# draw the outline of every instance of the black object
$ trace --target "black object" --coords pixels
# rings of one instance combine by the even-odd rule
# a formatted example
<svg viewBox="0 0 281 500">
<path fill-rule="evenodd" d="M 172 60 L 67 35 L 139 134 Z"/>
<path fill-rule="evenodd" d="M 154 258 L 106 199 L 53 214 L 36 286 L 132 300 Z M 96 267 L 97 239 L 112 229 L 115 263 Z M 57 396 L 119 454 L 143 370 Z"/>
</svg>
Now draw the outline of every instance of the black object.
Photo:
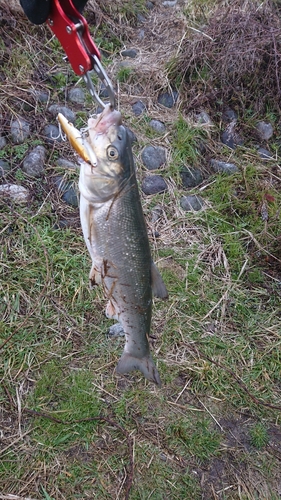
<svg viewBox="0 0 281 500">
<path fill-rule="evenodd" d="M 28 19 L 34 24 L 39 25 L 44 23 L 47 19 L 50 11 L 51 5 L 51 0 L 20 0 L 20 3 Z M 73 0 L 73 3 L 79 12 L 81 12 L 85 6 L 88 0 Z"/>
</svg>

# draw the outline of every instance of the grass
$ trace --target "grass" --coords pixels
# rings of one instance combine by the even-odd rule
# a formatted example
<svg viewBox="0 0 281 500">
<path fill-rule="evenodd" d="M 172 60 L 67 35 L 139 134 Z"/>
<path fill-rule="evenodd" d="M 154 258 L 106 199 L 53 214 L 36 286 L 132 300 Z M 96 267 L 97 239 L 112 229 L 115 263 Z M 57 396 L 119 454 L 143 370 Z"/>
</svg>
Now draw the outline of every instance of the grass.
<svg viewBox="0 0 281 500">
<path fill-rule="evenodd" d="M 169 291 L 169 301 L 154 300 L 151 349 L 163 382 L 161 390 L 155 387 L 136 372 L 122 378 L 113 371 L 123 350 L 124 340 L 107 338 L 110 321 L 104 316 L 105 300 L 101 289 L 88 289 L 89 258 L 78 221 L 78 211 L 65 205 L 53 189 L 52 178 L 61 171 L 55 165 L 56 156 L 70 157 L 70 147 L 64 144 L 49 149 L 45 175 L 40 179 L 27 179 L 19 167 L 29 149 L 41 141 L 40 128 L 48 119 L 45 109 L 35 107 L 25 115 L 32 121 L 34 133 L 30 143 L 16 146 L 9 142 L 0 156 L 13 162 L 13 171 L 6 181 L 24 184 L 32 194 L 30 204 L 20 206 L 1 198 L 0 243 L 1 276 L 0 283 L 0 496 L 52 500 L 97 498 L 102 499 L 158 500 L 237 499 L 278 499 L 280 478 L 280 330 L 280 168 L 277 163 L 263 163 L 249 146 L 231 152 L 220 147 L 210 131 L 173 109 L 163 119 L 168 128 L 163 139 L 149 129 L 148 118 L 155 108 L 148 107 L 147 116 L 136 119 L 126 107 L 126 122 L 138 130 L 140 140 L 134 151 L 138 155 L 147 141 L 166 146 L 170 154 L 163 174 L 169 185 L 169 192 L 143 199 L 153 254 Z M 54 41 L 52 55 L 41 46 L 43 28 L 32 28 L 31 36 L 17 27 L 16 33 L 22 41 L 21 62 L 33 82 L 40 59 L 24 56 L 27 51 L 24 41 L 36 40 L 43 66 L 56 68 L 56 76 L 40 83 L 39 87 L 54 88 L 51 98 L 59 100 L 70 80 L 61 61 L 60 49 Z M 183 212 L 178 201 L 186 191 L 182 190 L 179 169 L 183 163 L 202 168 L 205 179 L 201 186 L 188 191 L 204 197 L 205 205 L 201 212 Z M 231 176 L 215 175 L 207 168 L 209 152 L 237 164 L 240 172 Z M 22 67 L 20 89 L 7 96 L 6 87 L 0 87 L 5 128 L 8 137 L 8 120 L 17 92 L 28 101 L 28 85 L 22 79 Z M 8 89 L 12 86 L 15 66 L 3 68 Z M 78 111 L 78 126 L 84 124 L 91 107 L 87 102 L 85 109 Z M 151 217 L 156 204 L 162 207 L 162 216 L 152 224 Z M 127 87 L 120 82 L 121 99 L 128 103 L 122 93 Z M 66 177 L 77 181 L 77 173 L 69 172 Z M 206 153 L 199 152 L 201 141 L 206 147 Z M 166 111 L 156 109 L 156 118 Z M 196 5 L 200 12 L 202 1 Z"/>
</svg>

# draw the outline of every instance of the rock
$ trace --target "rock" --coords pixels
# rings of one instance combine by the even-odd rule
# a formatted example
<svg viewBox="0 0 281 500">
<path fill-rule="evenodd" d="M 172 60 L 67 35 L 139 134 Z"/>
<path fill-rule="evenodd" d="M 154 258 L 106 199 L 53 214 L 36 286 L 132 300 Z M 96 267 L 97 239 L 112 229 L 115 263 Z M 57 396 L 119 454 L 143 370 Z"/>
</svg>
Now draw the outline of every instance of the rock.
<svg viewBox="0 0 281 500">
<path fill-rule="evenodd" d="M 146 8 L 149 10 L 153 10 L 155 6 L 154 3 L 149 0 L 146 2 Z"/>
<path fill-rule="evenodd" d="M 267 122 L 262 121 L 257 123 L 256 128 L 259 138 L 266 141 L 270 139 L 273 135 L 274 130 L 271 124 Z"/>
<path fill-rule="evenodd" d="M 142 29 L 140 29 L 138 35 L 138 37 L 137 37 L 140 42 L 144 40 L 145 35 L 145 31 Z"/>
<path fill-rule="evenodd" d="M 243 140 L 242 139 L 236 131 L 235 128 L 236 122 L 232 121 L 228 126 L 224 132 L 223 132 L 221 137 L 222 143 L 232 149 L 236 149 L 236 147 L 241 145 L 243 144 Z"/>
<path fill-rule="evenodd" d="M 182 180 L 183 186 L 187 188 L 191 188 L 196 186 L 200 184 L 203 180 L 203 177 L 201 171 L 197 168 L 195 168 L 183 167 L 180 172 L 180 175 Z"/>
<path fill-rule="evenodd" d="M 68 93 L 68 98 L 71 102 L 82 105 L 85 103 L 85 94 L 83 89 L 78 87 L 73 87 L 75 88 L 70 89 Z"/>
<path fill-rule="evenodd" d="M 119 62 L 118 67 L 120 69 L 126 68 L 132 71 L 134 70 L 134 67 L 132 61 L 128 60 L 124 60 Z"/>
<path fill-rule="evenodd" d="M 107 98 L 109 97 L 109 93 L 107 88 L 102 82 L 100 88 L 99 93 L 99 97 L 102 99 Z"/>
<path fill-rule="evenodd" d="M 11 125 L 10 127 L 12 140 L 14 144 L 20 144 L 24 142 L 30 135 L 30 125 L 27 121 L 20 117 L 17 118 L 11 121 Z"/>
<path fill-rule="evenodd" d="M 77 192 L 74 184 L 73 183 L 69 183 L 66 185 L 66 189 L 62 196 L 62 199 L 69 205 L 75 207 L 75 208 L 79 206 L 79 204 Z"/>
<path fill-rule="evenodd" d="M 182 208 L 186 211 L 190 211 L 192 210 L 197 211 L 201 210 L 204 204 L 204 200 L 199 196 L 195 195 L 190 195 L 186 196 L 183 196 L 180 201 L 180 204 Z"/>
<path fill-rule="evenodd" d="M 142 190 L 146 195 L 150 195 L 165 192 L 168 188 L 168 187 L 163 177 L 159 175 L 148 175 L 143 181 L 141 186 Z"/>
<path fill-rule="evenodd" d="M 176 5 L 178 0 L 164 0 L 162 3 L 163 6 L 166 7 L 172 7 Z"/>
<path fill-rule="evenodd" d="M 122 51 L 121 50 L 121 55 L 124 57 L 134 58 L 138 55 L 138 51 L 135 49 L 126 49 Z"/>
<path fill-rule="evenodd" d="M 154 224 L 161 218 L 163 211 L 161 205 L 157 205 L 152 209 L 151 214 L 151 223 Z"/>
<path fill-rule="evenodd" d="M 146 107 L 144 103 L 141 101 L 136 101 L 132 106 L 132 110 L 135 115 L 136 116 L 140 116 L 145 110 L 146 112 Z"/>
<path fill-rule="evenodd" d="M 44 103 L 48 102 L 49 98 L 49 94 L 46 92 L 38 90 L 40 91 L 33 90 L 32 93 L 35 98 L 38 102 Z"/>
<path fill-rule="evenodd" d="M 29 199 L 29 192 L 27 189 L 22 186 L 14 184 L 2 184 L 4 185 L 0 185 L 0 197 L 4 197 L 12 199 L 15 203 L 26 203 Z"/>
<path fill-rule="evenodd" d="M 51 124 L 49 124 L 45 126 L 43 130 L 43 135 L 45 136 L 46 140 L 46 142 L 50 143 L 54 143 L 55 141 L 60 142 L 62 142 L 62 138 L 58 126 Z"/>
<path fill-rule="evenodd" d="M 2 136 L 0 136 L 0 150 L 4 148 L 6 146 L 7 142 L 6 138 Z"/>
<path fill-rule="evenodd" d="M 222 116 L 222 120 L 226 123 L 236 122 L 238 118 L 238 117 L 237 113 L 233 110 L 229 108 L 228 108 L 223 112 Z"/>
<path fill-rule="evenodd" d="M 264 148 L 259 148 L 258 147 L 257 152 L 261 159 L 273 159 L 271 152 Z"/>
<path fill-rule="evenodd" d="M 7 173 L 8 174 L 11 169 L 11 168 L 8 162 L 0 159 L 0 177 L 4 177 Z"/>
<path fill-rule="evenodd" d="M 138 23 L 142 23 L 146 22 L 146 17 L 142 14 L 138 13 L 137 16 L 137 21 Z"/>
<path fill-rule="evenodd" d="M 234 164 L 213 159 L 211 160 L 210 161 L 210 165 L 215 172 L 219 173 L 234 174 L 238 172 L 240 172 L 239 171 L 238 167 Z"/>
<path fill-rule="evenodd" d="M 64 115 L 66 119 L 72 123 L 74 123 L 76 118 L 76 114 L 69 108 L 65 106 L 54 104 L 48 107 L 48 111 L 55 117 L 60 113 Z"/>
<path fill-rule="evenodd" d="M 158 103 L 168 108 L 170 108 L 174 107 L 178 99 L 178 93 L 177 91 L 173 91 L 171 92 L 167 92 L 163 93 L 158 96 Z"/>
<path fill-rule="evenodd" d="M 213 125 L 213 123 L 209 115 L 205 111 L 201 111 L 196 117 L 198 123 L 203 124 L 209 125 Z"/>
<path fill-rule="evenodd" d="M 63 176 L 57 176 L 54 180 L 56 186 L 61 196 L 62 200 L 66 202 L 67 204 L 72 206 L 76 208 L 77 206 L 78 208 L 78 199 L 77 192 L 75 186 L 76 185 L 72 182 L 66 181 Z"/>
<path fill-rule="evenodd" d="M 159 168 L 166 162 L 166 151 L 164 148 L 157 146 L 146 146 L 143 150 L 141 154 L 142 161 L 145 167 L 149 170 L 155 170 Z"/>
<path fill-rule="evenodd" d="M 79 164 L 77 164 L 68 160 L 64 158 L 58 158 L 56 162 L 57 166 L 58 166 L 65 169 L 75 170 L 79 169 Z"/>
<path fill-rule="evenodd" d="M 132 145 L 134 142 L 138 142 L 137 138 L 135 134 L 130 128 L 126 127 L 125 127 L 127 131 L 128 137 Z"/>
<path fill-rule="evenodd" d="M 45 166 L 46 153 L 46 149 L 42 145 L 38 145 L 27 155 L 23 162 L 23 166 L 22 169 L 28 176 L 33 177 L 39 177 L 43 174 Z"/>
<path fill-rule="evenodd" d="M 152 119 L 149 124 L 152 129 L 154 130 L 158 133 L 164 133 L 166 130 L 165 124 L 162 122 L 158 120 Z"/>
<path fill-rule="evenodd" d="M 112 325 L 111 325 L 108 331 L 108 335 L 114 337 L 124 336 L 125 335 L 124 330 L 121 324 L 120 323 L 116 323 Z"/>
</svg>

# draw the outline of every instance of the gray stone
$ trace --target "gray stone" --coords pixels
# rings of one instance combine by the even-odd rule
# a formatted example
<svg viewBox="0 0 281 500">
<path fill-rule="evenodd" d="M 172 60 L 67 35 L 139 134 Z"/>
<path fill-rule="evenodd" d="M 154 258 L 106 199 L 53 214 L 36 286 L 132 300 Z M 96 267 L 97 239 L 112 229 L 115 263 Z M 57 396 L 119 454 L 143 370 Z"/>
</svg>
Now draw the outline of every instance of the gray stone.
<svg viewBox="0 0 281 500">
<path fill-rule="evenodd" d="M 155 170 L 159 168 L 166 162 L 166 151 L 164 148 L 157 146 L 146 146 L 143 150 L 141 154 L 142 161 L 145 167 L 149 170 Z"/>
<path fill-rule="evenodd" d="M 164 0 L 162 3 L 163 6 L 166 7 L 174 7 L 177 3 L 178 0 Z"/>
<path fill-rule="evenodd" d="M 215 172 L 219 173 L 234 174 L 238 172 L 240 172 L 239 171 L 238 167 L 234 164 L 213 159 L 211 160 L 210 161 L 210 165 Z"/>
<path fill-rule="evenodd" d="M 64 201 L 69 205 L 73 206 L 74 208 L 78 207 L 78 197 L 74 182 L 66 181 L 63 176 L 57 176 L 54 180 L 55 184 L 62 199 Z"/>
<path fill-rule="evenodd" d="M 65 169 L 75 170 L 79 169 L 79 165 L 64 158 L 58 158 L 56 162 L 57 166 L 58 166 Z"/>
<path fill-rule="evenodd" d="M 46 140 L 46 142 L 51 143 L 49 144 L 56 142 L 62 142 L 62 139 L 60 131 L 57 125 L 49 124 L 45 126 L 43 130 L 43 135 L 45 136 Z"/>
<path fill-rule="evenodd" d="M 142 23 L 146 22 L 146 17 L 142 14 L 138 13 L 137 16 L 137 21 L 138 23 Z"/>
<path fill-rule="evenodd" d="M 128 137 L 132 145 L 134 142 L 138 142 L 137 138 L 135 134 L 130 128 L 126 127 L 124 128 L 126 128 Z"/>
<path fill-rule="evenodd" d="M 150 195 L 165 192 L 168 188 L 168 187 L 163 177 L 159 175 L 149 175 L 144 179 L 141 186 L 142 190 L 146 195 Z"/>
<path fill-rule="evenodd" d="M 235 128 L 236 122 L 232 121 L 228 126 L 224 132 L 223 132 L 221 137 L 222 143 L 232 149 L 235 149 L 243 144 L 243 141 L 239 134 L 236 132 Z"/>
<path fill-rule="evenodd" d="M 138 37 L 137 37 L 139 41 L 143 41 L 145 36 L 145 31 L 142 29 L 140 29 L 138 35 Z"/>
<path fill-rule="evenodd" d="M 187 188 L 191 188 L 196 186 L 200 184 L 203 180 L 203 177 L 201 171 L 197 168 L 183 167 L 180 172 L 180 174 L 182 181 L 183 186 Z"/>
<path fill-rule="evenodd" d="M 37 100 L 42 103 L 47 103 L 49 100 L 49 93 L 42 91 L 36 91 L 34 94 Z"/>
<path fill-rule="evenodd" d="M 69 108 L 65 106 L 54 104 L 48 107 L 48 111 L 54 116 L 56 117 L 58 114 L 59 113 L 63 114 L 68 121 L 72 123 L 74 123 L 76 118 L 76 114 Z"/>
<path fill-rule="evenodd" d="M 259 138 L 266 141 L 270 139 L 273 135 L 274 130 L 271 124 L 267 122 L 262 121 L 257 123 L 256 128 Z"/>
<path fill-rule="evenodd" d="M 182 208 L 186 211 L 193 211 L 191 210 L 197 211 L 201 210 L 204 205 L 204 201 L 200 196 L 194 195 L 190 195 L 186 196 L 183 196 L 180 201 L 180 204 Z"/>
<path fill-rule="evenodd" d="M 209 115 L 205 111 L 201 111 L 196 117 L 198 123 L 208 125 L 213 125 L 213 123 Z"/>
<path fill-rule="evenodd" d="M 155 6 L 154 3 L 149 0 L 146 2 L 146 8 L 149 10 L 153 10 Z"/>
<path fill-rule="evenodd" d="M 24 142 L 30 135 L 30 124 L 24 119 L 21 117 L 19 117 L 11 121 L 11 126 L 10 126 L 12 141 L 16 144 L 20 144 Z"/>
<path fill-rule="evenodd" d="M 121 55 L 124 57 L 134 58 L 138 55 L 138 51 L 135 49 L 126 49 L 122 51 L 121 50 Z"/>
<path fill-rule="evenodd" d="M 111 325 L 108 331 L 108 335 L 112 337 L 116 337 L 123 336 L 125 335 L 124 330 L 121 324 L 120 323 L 116 323 L 112 325 Z"/>
<path fill-rule="evenodd" d="M 268 159 L 273 159 L 272 154 L 271 152 L 264 148 L 259 148 L 258 147 L 257 152 L 261 159 L 265 159 L 270 160 Z"/>
<path fill-rule="evenodd" d="M 68 183 L 66 187 L 66 191 L 63 193 L 62 198 L 67 204 L 76 208 L 79 204 L 78 198 L 77 191 L 73 183 Z"/>
<path fill-rule="evenodd" d="M 28 176 L 33 177 L 40 177 L 43 173 L 45 168 L 46 150 L 43 145 L 38 145 L 27 155 L 23 162 L 23 166 L 22 169 Z"/>
<path fill-rule="evenodd" d="M 167 92 L 163 93 L 158 96 L 158 103 L 168 108 L 170 108 L 174 107 L 178 99 L 178 95 L 179 95 L 177 91 L 173 91 L 171 92 Z"/>
<path fill-rule="evenodd" d="M 163 213 L 163 211 L 161 205 L 157 205 L 152 209 L 151 214 L 151 223 L 154 224 L 160 219 Z"/>
<path fill-rule="evenodd" d="M 166 130 L 165 124 L 162 122 L 158 120 L 152 119 L 149 124 L 152 129 L 156 131 L 156 132 L 161 134 L 165 132 Z"/>
<path fill-rule="evenodd" d="M 0 136 L 0 150 L 4 148 L 6 146 L 7 142 L 6 138 L 2 136 Z"/>
<path fill-rule="evenodd" d="M 85 103 L 85 94 L 83 89 L 78 87 L 73 87 L 75 88 L 70 89 L 68 93 L 68 98 L 71 102 L 82 105 Z"/>
<path fill-rule="evenodd" d="M 99 96 L 101 99 L 106 98 L 110 97 L 109 96 L 109 93 L 107 88 L 102 82 L 99 92 Z"/>
<path fill-rule="evenodd" d="M 135 69 L 134 68 L 132 61 L 128 60 L 124 60 L 119 62 L 118 67 L 120 69 L 127 68 L 131 70 Z"/>
<path fill-rule="evenodd" d="M 8 198 L 13 200 L 16 203 L 26 203 L 29 199 L 30 195 L 28 190 L 22 186 L 14 184 L 2 184 L 4 185 L 0 185 L 0 197 Z"/>
<path fill-rule="evenodd" d="M 0 159 L 0 177 L 4 177 L 7 173 L 8 174 L 11 169 L 11 168 L 8 162 Z"/>
<path fill-rule="evenodd" d="M 132 110 L 135 116 L 140 116 L 145 110 L 146 112 L 146 107 L 144 103 L 141 101 L 136 101 L 132 106 Z"/>
<path fill-rule="evenodd" d="M 229 108 L 228 108 L 223 112 L 222 116 L 222 120 L 226 123 L 236 122 L 238 118 L 237 113 L 233 110 Z"/>
</svg>

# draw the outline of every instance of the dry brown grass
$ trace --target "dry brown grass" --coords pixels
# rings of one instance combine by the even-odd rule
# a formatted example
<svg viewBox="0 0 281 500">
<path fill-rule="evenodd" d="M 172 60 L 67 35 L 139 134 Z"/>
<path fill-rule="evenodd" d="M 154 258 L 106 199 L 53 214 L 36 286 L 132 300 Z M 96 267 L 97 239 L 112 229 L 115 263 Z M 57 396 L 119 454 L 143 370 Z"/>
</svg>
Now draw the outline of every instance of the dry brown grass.
<svg viewBox="0 0 281 500">
<path fill-rule="evenodd" d="M 189 109 L 196 107 L 217 105 L 219 100 L 238 105 L 243 109 L 248 106 L 260 111 L 265 109 L 266 104 L 273 103 L 278 111 L 281 97 L 280 84 L 281 58 L 281 26 L 280 13 L 270 0 L 262 1 L 236 0 L 230 3 L 220 2 L 204 25 L 195 30 L 188 30 L 182 45 L 181 52 L 176 67 L 176 73 L 181 74 L 185 82 L 187 97 L 186 104 Z"/>
</svg>

